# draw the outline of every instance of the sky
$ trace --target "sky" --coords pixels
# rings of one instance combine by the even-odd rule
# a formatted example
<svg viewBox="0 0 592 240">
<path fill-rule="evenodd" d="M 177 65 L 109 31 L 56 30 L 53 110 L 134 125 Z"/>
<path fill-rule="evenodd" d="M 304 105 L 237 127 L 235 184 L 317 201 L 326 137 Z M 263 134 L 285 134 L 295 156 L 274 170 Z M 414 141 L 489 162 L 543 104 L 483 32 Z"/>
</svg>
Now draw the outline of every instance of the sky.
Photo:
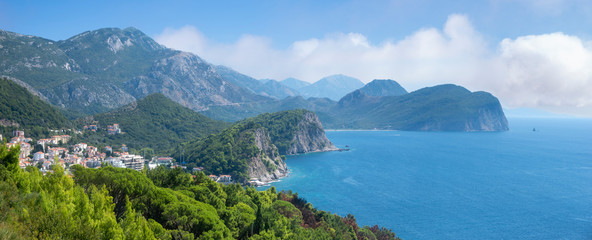
<svg viewBox="0 0 592 240">
<path fill-rule="evenodd" d="M 136 27 L 167 47 L 195 53 L 210 63 L 224 65 L 256 78 L 269 78 L 281 80 L 291 76 L 311 83 L 331 74 L 345 74 L 367 82 L 376 79 L 394 79 L 409 91 L 445 83 L 459 84 L 473 91 L 487 91 L 498 97 L 505 108 L 536 108 L 553 112 L 592 117 L 592 32 L 592 1 L 578 0 L 498 0 L 430 1 L 426 0 L 326 1 L 136 1 L 0 1 L 0 29 L 57 40 L 63 40 L 85 31 L 108 27 Z"/>
</svg>

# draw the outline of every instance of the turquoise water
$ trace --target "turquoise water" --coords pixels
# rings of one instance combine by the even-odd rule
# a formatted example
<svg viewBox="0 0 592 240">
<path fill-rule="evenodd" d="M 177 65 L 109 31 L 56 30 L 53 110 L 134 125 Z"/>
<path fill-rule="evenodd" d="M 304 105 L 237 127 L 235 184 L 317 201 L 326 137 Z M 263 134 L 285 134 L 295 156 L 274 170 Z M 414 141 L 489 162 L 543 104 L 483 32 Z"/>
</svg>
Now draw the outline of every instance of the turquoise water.
<svg viewBox="0 0 592 240">
<path fill-rule="evenodd" d="M 317 153 L 289 157 L 287 163 L 291 172 L 290 176 L 272 184 L 279 190 L 288 189 L 295 191 L 318 208 L 342 215 L 353 213 L 361 225 L 372 225 L 376 224 L 390 228 L 404 239 L 592 239 L 592 120 L 524 119 L 510 120 L 511 131 L 495 133 L 368 131 L 341 131 L 327 132 L 327 137 L 339 147 L 350 145 L 352 151 Z"/>
</svg>

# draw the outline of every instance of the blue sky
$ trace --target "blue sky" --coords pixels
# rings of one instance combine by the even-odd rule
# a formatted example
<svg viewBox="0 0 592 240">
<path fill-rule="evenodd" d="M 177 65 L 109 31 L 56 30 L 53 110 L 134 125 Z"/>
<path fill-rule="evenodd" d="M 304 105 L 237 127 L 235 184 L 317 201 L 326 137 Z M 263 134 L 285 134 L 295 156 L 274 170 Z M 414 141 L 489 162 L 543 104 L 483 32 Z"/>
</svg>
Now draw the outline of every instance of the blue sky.
<svg viewBox="0 0 592 240">
<path fill-rule="evenodd" d="M 406 0 L 402 1 L 201 1 L 39 1 L 17 0 L 15 1 L 0 1 L 0 29 L 44 37 L 54 40 L 62 40 L 79 33 L 104 27 L 118 27 L 122 28 L 133 26 L 152 36 L 162 32 L 166 28 L 177 28 L 187 25 L 193 25 L 210 38 L 220 42 L 233 42 L 244 34 L 267 36 L 273 40 L 274 46 L 285 47 L 297 40 L 319 37 L 331 32 L 354 32 L 364 34 L 372 43 L 379 43 L 387 39 L 399 39 L 421 28 L 440 27 L 450 14 L 466 14 L 471 20 L 474 26 L 492 41 L 526 35 L 559 32 L 586 37 L 590 35 L 586 26 L 592 26 L 592 4 L 587 4 L 583 1 L 537 0 L 444 1 Z"/>
<path fill-rule="evenodd" d="M 377 78 L 388 78 L 396 80 L 409 90 L 445 83 L 459 84 L 473 91 L 481 90 L 491 92 L 508 108 L 526 107 L 584 116 L 592 116 L 592 36 L 592 2 L 583 0 L 507 0 L 461 1 L 396 0 L 390 1 L 132 1 L 0 1 L 0 29 L 57 40 L 63 40 L 82 32 L 105 27 L 136 27 L 167 47 L 195 53 L 211 63 L 226 65 L 253 77 L 281 79 L 294 77 L 311 82 L 332 74 L 346 74 L 367 82 Z"/>
</svg>

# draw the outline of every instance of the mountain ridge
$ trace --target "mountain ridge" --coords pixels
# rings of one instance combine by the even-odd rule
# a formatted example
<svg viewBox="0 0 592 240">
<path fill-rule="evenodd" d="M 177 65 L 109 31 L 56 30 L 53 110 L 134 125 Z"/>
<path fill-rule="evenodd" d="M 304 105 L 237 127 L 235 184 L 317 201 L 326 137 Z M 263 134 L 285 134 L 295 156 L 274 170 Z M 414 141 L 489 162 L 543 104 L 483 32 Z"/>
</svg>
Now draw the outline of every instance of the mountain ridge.
<svg viewBox="0 0 592 240">
<path fill-rule="evenodd" d="M 359 90 L 369 96 L 398 96 L 403 95 L 409 92 L 403 88 L 399 83 L 393 80 L 389 79 L 375 79 L 368 83 L 361 88 Z"/>
<path fill-rule="evenodd" d="M 135 28 L 103 28 L 78 34 L 66 40 L 56 41 L 4 31 L 0 31 L 0 74 L 18 79 L 30 85 L 55 105 L 72 109 L 89 114 L 103 112 L 119 107 L 156 92 L 162 93 L 180 104 L 195 110 L 203 110 L 214 105 L 225 105 L 246 102 L 267 100 L 265 97 L 254 94 L 223 79 L 214 69 L 212 65 L 193 54 L 166 48 Z"/>
<path fill-rule="evenodd" d="M 49 135 L 48 129 L 54 130 L 73 127 L 72 123 L 55 107 L 47 103 L 37 96 L 29 92 L 27 88 L 23 87 L 7 78 L 0 77 L 0 133 L 4 136 L 11 136 L 13 130 L 24 130 L 28 136 L 37 137 Z"/>
<path fill-rule="evenodd" d="M 171 148 L 177 144 L 187 141 L 191 139 L 200 138 L 219 131 L 229 125 L 223 122 L 211 119 L 201 114 L 183 106 L 173 101 L 161 93 L 153 93 L 139 100 L 108 112 L 86 117 L 78 121 L 84 124 L 96 124 L 103 128 L 109 125 L 118 124 L 124 133 L 109 136 L 107 140 L 111 144 L 127 144 L 129 147 L 138 149 L 143 148 L 151 148 L 160 153 Z M 89 143 L 94 143 L 92 138 L 88 138 L 84 140 Z"/>
</svg>

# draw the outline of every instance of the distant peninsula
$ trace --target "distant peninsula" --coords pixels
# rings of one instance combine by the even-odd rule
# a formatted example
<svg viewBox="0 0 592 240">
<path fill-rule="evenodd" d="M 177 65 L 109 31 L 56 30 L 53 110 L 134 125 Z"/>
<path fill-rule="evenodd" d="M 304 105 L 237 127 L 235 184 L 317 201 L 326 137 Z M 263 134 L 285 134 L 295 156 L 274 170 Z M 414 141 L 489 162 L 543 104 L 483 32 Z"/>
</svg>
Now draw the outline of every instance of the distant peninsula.
<svg viewBox="0 0 592 240">
<path fill-rule="evenodd" d="M 486 92 L 472 92 L 461 86 L 449 84 L 423 88 L 409 93 L 394 80 L 374 80 L 363 87 L 349 93 L 336 102 L 326 98 L 317 98 L 289 97 L 279 100 L 212 107 L 202 113 L 213 118 L 229 121 L 233 121 L 263 113 L 267 111 L 278 111 L 303 108 L 316 112 L 324 127 L 331 129 L 351 129 L 425 131 L 509 131 L 509 125 L 499 101 L 496 97 Z"/>
</svg>

